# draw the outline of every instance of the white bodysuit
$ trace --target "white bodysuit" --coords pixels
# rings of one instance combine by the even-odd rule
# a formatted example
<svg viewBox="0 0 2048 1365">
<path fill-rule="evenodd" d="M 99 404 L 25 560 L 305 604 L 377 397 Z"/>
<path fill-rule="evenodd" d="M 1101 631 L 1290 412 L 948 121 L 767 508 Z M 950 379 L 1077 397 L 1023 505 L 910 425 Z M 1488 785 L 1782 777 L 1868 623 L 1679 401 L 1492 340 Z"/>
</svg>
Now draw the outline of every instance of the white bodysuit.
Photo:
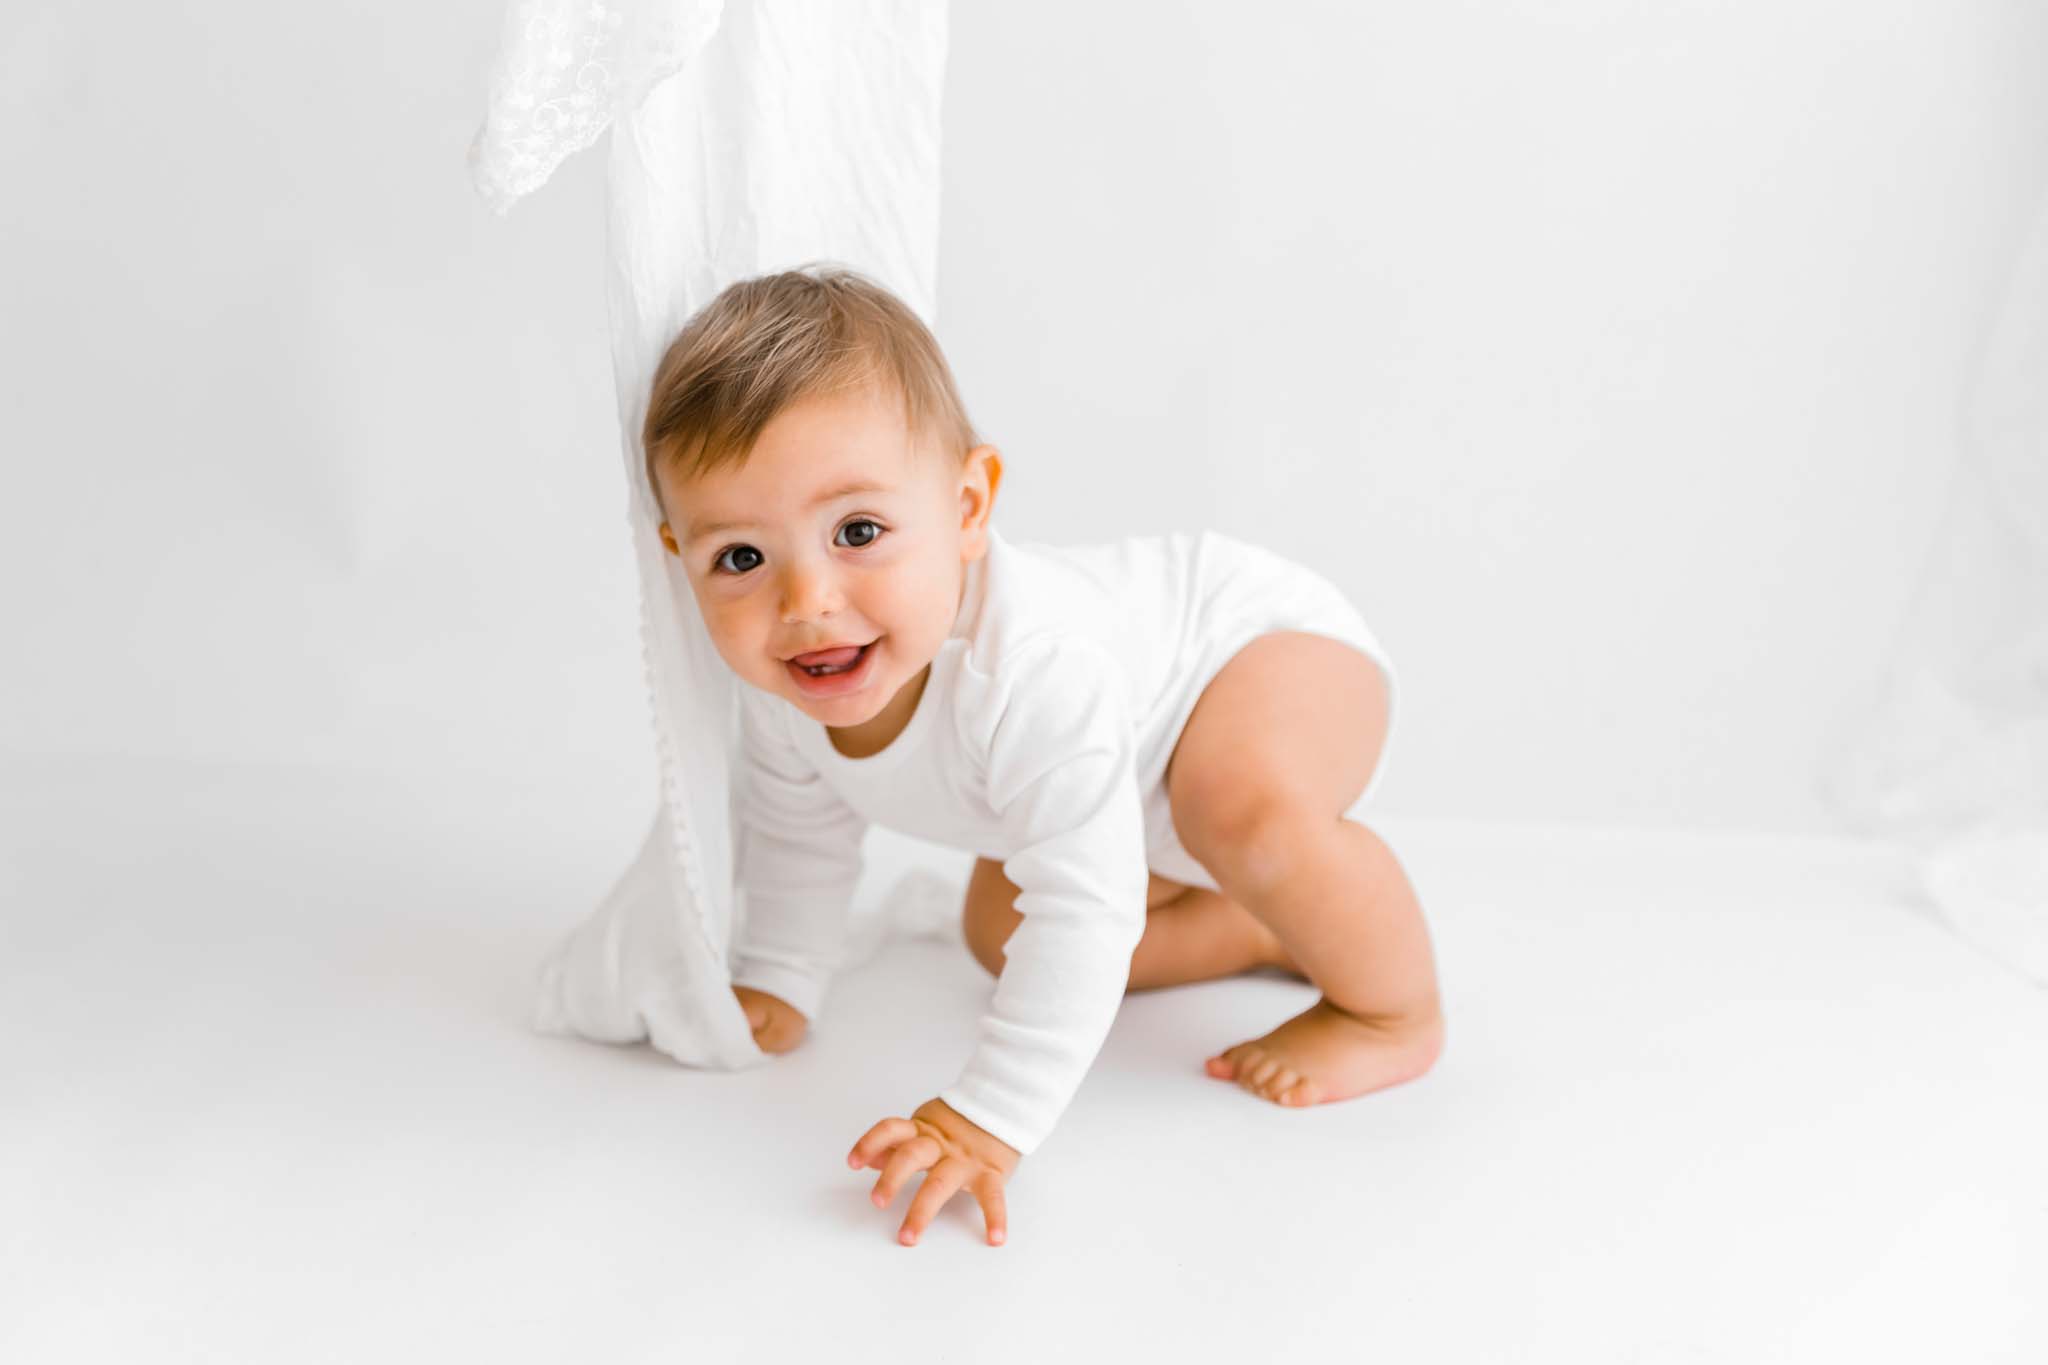
<svg viewBox="0 0 2048 1365">
<path fill-rule="evenodd" d="M 1273 629 L 1306 630 L 1350 643 L 1393 673 L 1377 640 L 1341 592 L 1316 572 L 1252 544 L 1207 530 L 1072 547 L 1008 541 L 991 527 L 987 555 L 968 566 L 962 604 L 906 728 L 881 752 L 855 759 L 838 753 L 825 729 L 787 700 L 747 685 L 740 688 L 744 772 L 738 787 L 736 877 L 744 902 L 732 949 L 732 981 L 779 996 L 813 1021 L 841 950 L 869 823 L 1003 862 L 1022 919 L 1005 945 L 1005 963 L 966 1069 L 938 1098 L 1024 1154 L 1034 1150 L 1063 1112 L 1103 1044 L 1123 997 L 1131 956 L 1144 930 L 1148 868 L 1172 880 L 1216 890 L 1216 882 L 1175 837 L 1163 776 L 1175 743 L 1204 686 L 1244 644 Z M 1346 813 L 1354 816 L 1378 782 L 1378 772 Z"/>
</svg>

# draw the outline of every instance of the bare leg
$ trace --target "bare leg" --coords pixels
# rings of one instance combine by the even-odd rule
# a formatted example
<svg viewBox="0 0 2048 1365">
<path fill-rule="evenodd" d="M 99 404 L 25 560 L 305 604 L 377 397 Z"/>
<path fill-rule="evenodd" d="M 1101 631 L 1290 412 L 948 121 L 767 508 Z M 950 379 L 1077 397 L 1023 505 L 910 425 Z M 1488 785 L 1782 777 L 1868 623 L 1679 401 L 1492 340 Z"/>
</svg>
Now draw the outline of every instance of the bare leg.
<svg viewBox="0 0 2048 1365">
<path fill-rule="evenodd" d="M 1443 1046 L 1444 1030 L 1431 944 L 1418 899 L 1401 864 L 1377 834 L 1345 814 L 1368 787 L 1385 745 L 1390 709 L 1389 680 L 1368 654 L 1341 641 L 1303 631 L 1263 634 L 1242 649 L 1209 681 L 1183 729 L 1165 774 L 1174 824 L 1182 843 L 1230 898 L 1278 936 L 1323 998 L 1262 1036 L 1225 1049 L 1205 1061 L 1209 1075 L 1236 1083 L 1270 1102 L 1300 1106 L 1342 1100 L 1413 1079 L 1431 1069 Z"/>
<path fill-rule="evenodd" d="M 1146 930 L 1133 957 L 1128 990 L 1145 990 L 1225 977 L 1264 967 L 1273 967 L 1301 976 L 1276 934 L 1240 906 L 1214 891 L 1190 885 L 1148 910 Z"/>
<path fill-rule="evenodd" d="M 1127 990 L 1143 990 L 1226 977 L 1266 966 L 1301 975 L 1276 935 L 1246 910 L 1216 892 L 1153 876 L 1148 889 L 1148 912 L 1145 930 L 1133 957 Z M 992 975 L 1001 973 L 1004 945 L 1022 917 L 1013 907 L 1019 891 L 993 859 L 980 858 L 973 869 L 963 912 L 963 934 L 977 959 Z"/>
<path fill-rule="evenodd" d="M 1248 878 L 1238 870 L 1255 865 L 1248 859 L 1217 879 L 1235 883 L 1245 904 L 1290 945 L 1324 999 L 1260 1038 L 1239 1044 L 1207 1059 L 1208 1072 L 1284 1105 L 1308 1105 L 1351 1097 L 1410 1080 L 1428 1071 L 1442 1051 L 1444 1032 L 1430 940 L 1414 890 L 1391 851 L 1371 829 L 1344 819 L 1333 829 L 1306 817 L 1284 834 L 1270 829 L 1260 836 L 1262 872 Z"/>
</svg>

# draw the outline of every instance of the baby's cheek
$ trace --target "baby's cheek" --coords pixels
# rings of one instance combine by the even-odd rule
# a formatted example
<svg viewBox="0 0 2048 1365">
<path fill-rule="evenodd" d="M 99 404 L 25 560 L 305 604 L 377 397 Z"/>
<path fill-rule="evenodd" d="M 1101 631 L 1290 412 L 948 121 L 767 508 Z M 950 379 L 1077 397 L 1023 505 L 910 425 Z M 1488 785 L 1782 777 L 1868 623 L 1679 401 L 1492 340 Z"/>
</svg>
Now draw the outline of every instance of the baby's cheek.
<svg viewBox="0 0 2048 1365">
<path fill-rule="evenodd" d="M 705 623 L 715 648 L 728 667 L 739 673 L 745 673 L 750 656 L 744 638 L 728 624 L 714 617 L 707 617 Z"/>
<path fill-rule="evenodd" d="M 921 566 L 915 573 L 906 573 L 896 586 L 891 605 L 897 619 L 903 622 L 917 621 L 929 629 L 935 628 L 942 633 L 949 628 L 957 610 L 957 587 L 950 581 L 944 565 Z"/>
</svg>

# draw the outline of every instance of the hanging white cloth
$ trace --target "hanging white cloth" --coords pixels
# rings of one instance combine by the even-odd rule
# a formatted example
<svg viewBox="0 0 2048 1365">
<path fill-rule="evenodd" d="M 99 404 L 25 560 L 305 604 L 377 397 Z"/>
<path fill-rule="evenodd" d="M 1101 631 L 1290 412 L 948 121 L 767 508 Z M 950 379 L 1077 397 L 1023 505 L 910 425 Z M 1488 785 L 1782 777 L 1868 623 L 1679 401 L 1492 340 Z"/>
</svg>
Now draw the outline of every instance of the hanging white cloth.
<svg viewBox="0 0 2048 1365">
<path fill-rule="evenodd" d="M 1829 763 L 1826 785 L 1838 807 L 1863 828 L 1900 840 L 1915 852 L 1925 895 L 1952 930 L 2035 981 L 2048 987 L 2048 199 L 2043 200 L 2004 293 L 1969 392 L 1948 508 L 1885 685 Z"/>
<path fill-rule="evenodd" d="M 630 526 L 640 584 L 643 647 L 659 773 L 658 810 L 642 847 L 608 894 L 542 966 L 535 1028 L 617 1043 L 643 1039 L 684 1064 L 732 1069 L 764 1061 L 730 988 L 726 955 L 735 916 L 731 789 L 738 738 L 737 686 L 707 635 L 685 575 L 657 537 L 661 511 L 645 481 L 639 438 L 655 366 L 685 320 L 733 281 L 818 260 L 850 266 L 879 281 L 934 325 L 940 104 L 946 43 L 946 0 L 516 0 L 509 9 L 486 118 L 469 152 L 474 184 L 500 214 L 610 126 L 607 289 Z M 892 929 L 915 933 L 959 907 L 957 888 L 918 870 L 890 892 L 891 919 L 865 925 L 848 950 L 848 965 L 871 953 Z"/>
</svg>

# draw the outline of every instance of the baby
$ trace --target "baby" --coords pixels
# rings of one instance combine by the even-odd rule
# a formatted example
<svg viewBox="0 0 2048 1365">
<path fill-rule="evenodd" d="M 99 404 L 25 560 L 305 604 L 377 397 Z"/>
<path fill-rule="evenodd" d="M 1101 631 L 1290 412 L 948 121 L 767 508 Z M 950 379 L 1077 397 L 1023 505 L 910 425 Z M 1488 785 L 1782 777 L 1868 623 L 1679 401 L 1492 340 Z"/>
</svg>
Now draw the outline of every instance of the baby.
<svg viewBox="0 0 2048 1365">
<path fill-rule="evenodd" d="M 979 855 L 965 896 L 963 938 L 997 983 L 964 1073 L 908 1116 L 880 1119 L 853 1144 L 848 1166 L 880 1168 L 872 1201 L 885 1208 L 913 1172 L 927 1171 L 898 1235 L 907 1246 L 962 1187 L 979 1200 L 990 1245 L 1006 1238 L 1005 1181 L 1061 1115 L 1102 1046 L 1125 992 L 1273 968 L 1307 979 L 1322 998 L 1268 1033 L 1208 1057 L 1206 1071 L 1274 1104 L 1301 1107 L 1360 1095 L 1423 1075 L 1439 1056 L 1444 1034 L 1430 940 L 1414 890 L 1391 851 L 1356 815 L 1375 782 L 1391 719 L 1392 675 L 1366 623 L 1327 579 L 1261 548 L 1207 531 L 1073 547 L 1007 541 L 990 521 L 1003 460 L 972 431 L 936 339 L 901 300 L 850 270 L 812 267 L 735 283 L 692 318 L 668 349 L 655 378 L 642 438 L 666 550 L 680 559 L 711 641 L 740 681 L 743 762 L 736 788 L 736 879 L 746 898 L 732 941 L 733 988 L 762 1049 L 785 1053 L 806 1035 L 840 952 L 869 823 Z"/>
</svg>

